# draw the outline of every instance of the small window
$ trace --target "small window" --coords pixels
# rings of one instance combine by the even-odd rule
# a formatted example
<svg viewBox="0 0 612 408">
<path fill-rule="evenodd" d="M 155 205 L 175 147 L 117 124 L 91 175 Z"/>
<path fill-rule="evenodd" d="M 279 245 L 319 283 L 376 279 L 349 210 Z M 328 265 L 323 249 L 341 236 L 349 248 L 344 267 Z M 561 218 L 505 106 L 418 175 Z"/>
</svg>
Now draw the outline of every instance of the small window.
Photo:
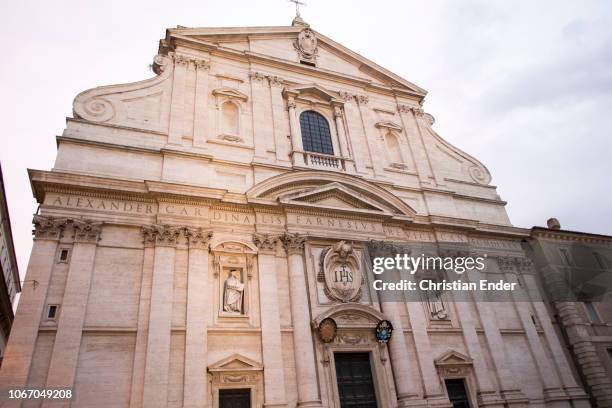
<svg viewBox="0 0 612 408">
<path fill-rule="evenodd" d="M 572 265 L 572 261 L 568 250 L 565 248 L 561 248 L 560 251 L 562 256 L 563 262 L 567 265 L 571 266 Z"/>
<path fill-rule="evenodd" d="M 334 153 L 329 124 L 325 118 L 320 114 L 314 111 L 305 111 L 300 116 L 300 126 L 302 135 L 303 147 L 305 151 L 333 155 Z"/>
<path fill-rule="evenodd" d="M 591 302 L 585 302 L 584 305 L 588 315 L 589 319 L 592 323 L 601 323 L 598 312 L 597 311 L 594 304 Z"/>
<path fill-rule="evenodd" d="M 47 318 L 50 319 L 54 319 L 57 317 L 58 305 L 49 305 L 48 307 Z"/>
<path fill-rule="evenodd" d="M 59 252 L 58 259 L 58 263 L 68 263 L 69 261 L 70 253 L 70 249 L 66 248 L 61 248 Z"/>
<path fill-rule="evenodd" d="M 609 358 L 612 360 L 612 348 L 608 348 L 607 350 Z"/>
<path fill-rule="evenodd" d="M 593 255 L 596 261 L 598 268 L 602 269 L 606 269 L 607 267 L 606 263 L 602 256 L 597 252 L 593 252 Z"/>
</svg>

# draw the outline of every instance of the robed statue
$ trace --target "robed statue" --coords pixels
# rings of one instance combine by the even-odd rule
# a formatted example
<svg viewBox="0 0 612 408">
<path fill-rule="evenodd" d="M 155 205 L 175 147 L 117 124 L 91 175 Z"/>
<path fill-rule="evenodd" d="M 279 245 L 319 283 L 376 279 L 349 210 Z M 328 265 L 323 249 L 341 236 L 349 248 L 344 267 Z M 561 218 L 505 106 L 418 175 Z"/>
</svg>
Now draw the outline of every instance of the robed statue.
<svg viewBox="0 0 612 408">
<path fill-rule="evenodd" d="M 224 297 L 223 310 L 226 312 L 242 314 L 243 295 L 244 289 L 244 285 L 236 275 L 237 270 L 233 269 L 229 271 L 228 277 L 225 281 L 224 286 Z"/>
</svg>

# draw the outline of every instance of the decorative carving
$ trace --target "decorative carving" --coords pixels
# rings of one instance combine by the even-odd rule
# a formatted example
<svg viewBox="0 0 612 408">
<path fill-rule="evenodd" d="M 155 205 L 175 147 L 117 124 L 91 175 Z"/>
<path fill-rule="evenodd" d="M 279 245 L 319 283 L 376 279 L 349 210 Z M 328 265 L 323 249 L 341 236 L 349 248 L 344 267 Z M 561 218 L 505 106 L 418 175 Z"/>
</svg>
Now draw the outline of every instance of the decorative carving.
<svg viewBox="0 0 612 408">
<path fill-rule="evenodd" d="M 73 220 L 72 222 L 74 229 L 74 238 L 76 242 L 83 242 L 96 243 L 99 241 L 102 228 L 102 222 L 95 222 L 88 220 Z"/>
<path fill-rule="evenodd" d="M 153 71 L 156 75 L 160 75 L 165 71 L 166 71 L 171 61 L 166 55 L 159 54 L 154 57 L 153 62 L 151 66 Z"/>
<path fill-rule="evenodd" d="M 370 342 L 368 338 L 364 334 L 360 333 L 340 333 L 336 338 L 336 343 L 346 345 L 356 345 L 369 344 Z"/>
<path fill-rule="evenodd" d="M 317 39 L 314 32 L 308 28 L 304 28 L 298 35 L 298 37 L 293 44 L 299 55 L 301 60 L 309 62 L 314 63 L 316 62 L 316 58 L 318 54 Z"/>
<path fill-rule="evenodd" d="M 189 64 L 190 61 L 192 61 L 192 58 L 187 57 L 187 56 L 176 54 L 174 56 L 174 61 L 176 65 L 185 65 Z"/>
<path fill-rule="evenodd" d="M 354 252 L 351 244 L 344 241 L 340 241 L 330 250 L 326 252 L 324 256 L 323 267 L 325 279 L 325 283 L 324 292 L 329 299 L 342 302 L 353 302 L 358 301 L 361 297 L 362 274 L 360 270 L 360 261 Z"/>
<path fill-rule="evenodd" d="M 468 168 L 468 170 L 469 174 L 474 181 L 481 184 L 487 184 L 490 182 L 491 178 L 490 174 L 484 169 L 480 166 L 479 166 L 475 164 Z"/>
<path fill-rule="evenodd" d="M 253 236 L 253 241 L 256 246 L 260 252 L 265 253 L 274 253 L 276 250 L 278 240 L 279 242 L 279 237 L 268 234 L 255 233 Z"/>
<path fill-rule="evenodd" d="M 48 239 L 59 240 L 63 236 L 63 232 L 65 228 L 67 220 L 64 218 L 60 219 L 52 217 L 43 216 L 39 215 L 34 215 L 33 219 L 34 229 L 32 232 L 36 239 Z"/>
<path fill-rule="evenodd" d="M 336 118 L 342 118 L 343 114 L 343 112 L 340 106 L 334 106 L 334 111 L 333 111 L 335 119 Z"/>
<path fill-rule="evenodd" d="M 367 105 L 369 102 L 369 97 L 366 95 L 357 95 L 356 97 L 356 101 L 357 101 L 359 105 Z"/>
<path fill-rule="evenodd" d="M 237 275 L 238 269 L 230 269 L 228 278 L 227 278 L 224 283 L 223 310 L 226 312 L 239 315 L 243 314 L 243 296 L 245 285 Z"/>
<path fill-rule="evenodd" d="M 348 102 L 355 101 L 355 95 L 345 91 L 339 91 L 338 94 L 341 100 L 345 101 L 343 102 Z"/>
<path fill-rule="evenodd" d="M 281 239 L 284 247 L 288 255 L 292 255 L 296 254 L 300 255 L 303 253 L 304 245 L 306 238 L 305 236 L 294 233 L 285 233 Z"/>
<path fill-rule="evenodd" d="M 145 246 L 154 244 L 160 246 L 176 246 L 179 237 L 183 229 L 183 228 L 175 226 L 154 224 L 155 225 L 142 226 L 143 242 Z"/>
<path fill-rule="evenodd" d="M 34 228 L 33 233 L 36 239 L 49 239 L 58 240 L 64 236 L 64 232 L 68 227 L 73 227 L 73 239 L 77 242 L 90 242 L 97 243 L 100 238 L 103 223 L 85 219 L 60 218 L 47 216 L 35 215 L 33 219 Z"/>
<path fill-rule="evenodd" d="M 282 87 L 283 85 L 282 80 L 280 77 L 276 76 L 267 76 L 270 86 L 278 87 Z"/>
<path fill-rule="evenodd" d="M 249 78 L 254 81 L 261 82 L 265 79 L 266 79 L 266 75 L 262 73 L 258 72 L 249 72 Z"/>
<path fill-rule="evenodd" d="M 244 143 L 244 139 L 243 139 L 240 137 L 235 135 L 223 134 L 218 136 L 219 139 L 234 143 Z"/>
<path fill-rule="evenodd" d="M 202 228 L 198 228 L 186 227 L 184 230 L 185 236 L 191 248 L 208 249 L 208 244 L 213 235 L 213 232 L 209 230 L 205 230 Z"/>
<path fill-rule="evenodd" d="M 195 59 L 194 62 L 196 69 L 209 70 L 210 68 L 210 61 L 198 59 Z"/>
</svg>

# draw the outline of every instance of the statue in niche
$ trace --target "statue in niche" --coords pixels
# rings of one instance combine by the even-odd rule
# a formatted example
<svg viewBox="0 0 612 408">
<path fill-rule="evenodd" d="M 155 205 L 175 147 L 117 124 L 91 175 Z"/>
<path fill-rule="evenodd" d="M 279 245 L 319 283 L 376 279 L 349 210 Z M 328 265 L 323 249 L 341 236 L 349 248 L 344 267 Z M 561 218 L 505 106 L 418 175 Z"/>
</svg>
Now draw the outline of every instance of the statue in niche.
<svg viewBox="0 0 612 408">
<path fill-rule="evenodd" d="M 224 284 L 223 309 L 226 312 L 237 314 L 242 314 L 243 308 L 243 301 L 244 283 L 242 283 L 238 275 L 238 270 L 234 269 L 231 269 Z"/>
<path fill-rule="evenodd" d="M 429 315 L 430 319 L 439 320 L 444 320 L 448 318 L 448 314 L 443 300 L 442 299 L 442 292 L 435 290 L 427 290 L 424 294 L 425 299 L 427 304 L 430 316 Z"/>
</svg>

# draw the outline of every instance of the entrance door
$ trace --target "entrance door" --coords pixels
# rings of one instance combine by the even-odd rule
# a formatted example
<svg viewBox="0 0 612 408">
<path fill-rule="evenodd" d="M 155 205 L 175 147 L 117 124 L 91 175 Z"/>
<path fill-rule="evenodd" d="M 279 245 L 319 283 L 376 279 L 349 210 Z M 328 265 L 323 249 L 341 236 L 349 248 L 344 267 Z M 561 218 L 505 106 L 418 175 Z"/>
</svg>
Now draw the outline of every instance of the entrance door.
<svg viewBox="0 0 612 408">
<path fill-rule="evenodd" d="M 470 407 L 466 389 L 465 384 L 463 379 L 446 379 L 445 382 L 449 398 L 454 408 L 468 408 Z"/>
<path fill-rule="evenodd" d="M 251 406 L 250 389 L 220 389 L 219 392 L 219 408 L 250 408 Z"/>
<path fill-rule="evenodd" d="M 375 392 L 372 376 L 369 353 L 335 353 L 334 355 L 340 403 L 342 408 L 377 408 Z"/>
</svg>

